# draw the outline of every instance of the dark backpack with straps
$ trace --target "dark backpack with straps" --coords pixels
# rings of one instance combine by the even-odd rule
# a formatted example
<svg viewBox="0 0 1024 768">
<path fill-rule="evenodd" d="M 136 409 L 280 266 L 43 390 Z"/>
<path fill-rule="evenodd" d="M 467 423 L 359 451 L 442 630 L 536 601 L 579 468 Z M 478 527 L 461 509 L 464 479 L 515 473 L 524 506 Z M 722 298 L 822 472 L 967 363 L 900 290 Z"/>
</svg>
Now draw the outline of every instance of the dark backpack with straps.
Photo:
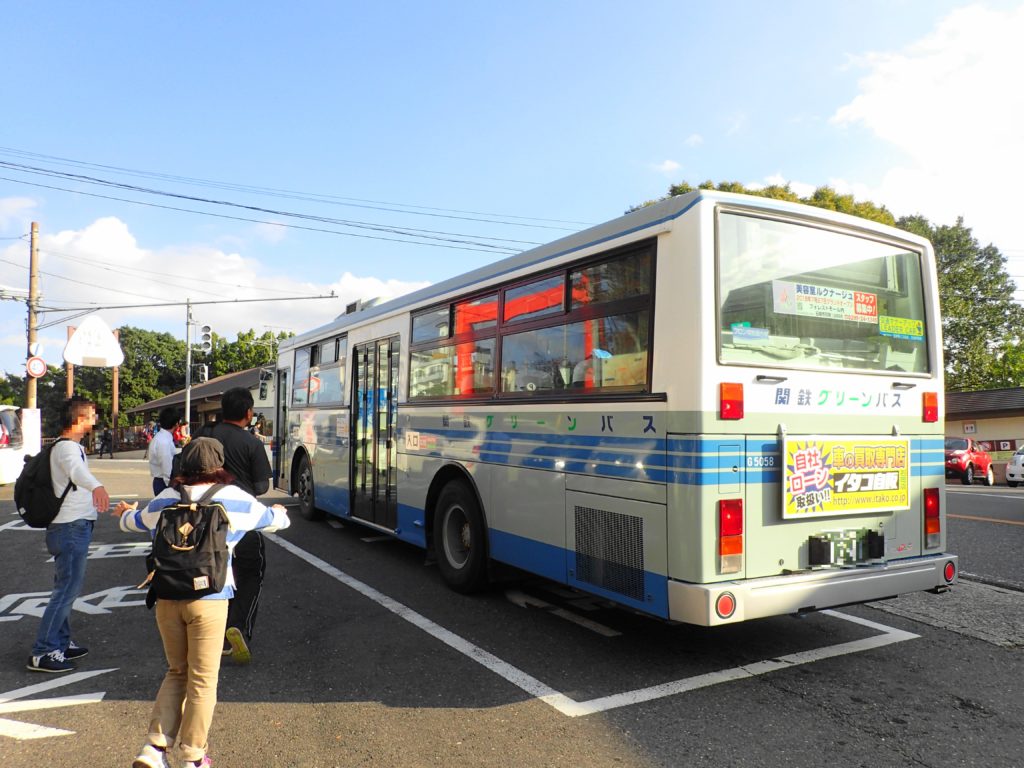
<svg viewBox="0 0 1024 768">
<path fill-rule="evenodd" d="M 64 500 L 70 491 L 77 488 L 70 480 L 60 496 L 56 496 L 53 491 L 50 459 L 54 446 L 67 439 L 60 438 L 51 444 L 45 447 L 37 455 L 24 457 L 24 466 L 15 484 L 14 499 L 19 514 L 27 525 L 34 528 L 47 528 L 58 514 Z"/>
<path fill-rule="evenodd" d="M 149 591 L 146 602 L 151 606 L 157 599 L 180 600 L 192 600 L 220 592 L 226 585 L 228 557 L 227 535 L 230 523 L 223 505 L 211 501 L 214 495 L 226 486 L 222 484 L 212 485 L 196 502 L 191 500 L 186 489 L 182 488 L 180 501 L 163 509 L 155 530 L 152 551 L 147 558 Z"/>
</svg>

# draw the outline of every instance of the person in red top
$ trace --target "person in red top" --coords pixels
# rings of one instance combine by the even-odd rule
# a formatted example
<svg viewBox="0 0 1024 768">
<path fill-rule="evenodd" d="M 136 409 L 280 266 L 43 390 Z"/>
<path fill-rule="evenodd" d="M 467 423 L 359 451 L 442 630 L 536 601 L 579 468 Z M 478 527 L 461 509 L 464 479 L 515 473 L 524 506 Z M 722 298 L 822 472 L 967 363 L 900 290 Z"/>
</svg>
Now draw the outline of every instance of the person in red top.
<svg viewBox="0 0 1024 768">
<path fill-rule="evenodd" d="M 181 447 L 188 443 L 190 439 L 189 426 L 187 421 L 181 421 L 173 428 L 172 435 L 176 446 Z"/>
</svg>

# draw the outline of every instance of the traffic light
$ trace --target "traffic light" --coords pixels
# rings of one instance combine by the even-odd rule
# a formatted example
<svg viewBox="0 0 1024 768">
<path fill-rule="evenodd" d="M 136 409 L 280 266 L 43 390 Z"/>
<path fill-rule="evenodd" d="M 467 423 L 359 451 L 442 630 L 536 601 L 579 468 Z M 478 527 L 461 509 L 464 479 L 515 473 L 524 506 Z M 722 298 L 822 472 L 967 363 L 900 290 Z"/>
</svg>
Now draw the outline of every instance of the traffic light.
<svg viewBox="0 0 1024 768">
<path fill-rule="evenodd" d="M 212 349 L 212 331 L 211 326 L 207 325 L 200 326 L 199 341 L 199 348 L 202 353 L 209 354 Z"/>
<path fill-rule="evenodd" d="M 204 383 L 208 381 L 208 364 L 199 364 L 197 367 L 197 379 L 199 383 Z"/>
</svg>

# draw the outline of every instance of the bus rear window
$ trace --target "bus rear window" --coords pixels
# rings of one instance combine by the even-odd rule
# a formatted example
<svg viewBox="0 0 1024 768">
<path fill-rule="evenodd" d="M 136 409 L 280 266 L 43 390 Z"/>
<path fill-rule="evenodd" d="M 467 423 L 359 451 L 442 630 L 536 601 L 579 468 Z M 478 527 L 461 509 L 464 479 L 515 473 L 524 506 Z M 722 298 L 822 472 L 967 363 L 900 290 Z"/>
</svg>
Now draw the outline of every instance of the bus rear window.
<svg viewBox="0 0 1024 768">
<path fill-rule="evenodd" d="M 926 314 L 923 293 L 921 254 L 902 246 L 794 222 L 721 212 L 718 221 L 718 284 L 720 361 L 724 363 L 780 366 L 789 368 L 874 370 L 904 373 L 928 373 Z"/>
</svg>

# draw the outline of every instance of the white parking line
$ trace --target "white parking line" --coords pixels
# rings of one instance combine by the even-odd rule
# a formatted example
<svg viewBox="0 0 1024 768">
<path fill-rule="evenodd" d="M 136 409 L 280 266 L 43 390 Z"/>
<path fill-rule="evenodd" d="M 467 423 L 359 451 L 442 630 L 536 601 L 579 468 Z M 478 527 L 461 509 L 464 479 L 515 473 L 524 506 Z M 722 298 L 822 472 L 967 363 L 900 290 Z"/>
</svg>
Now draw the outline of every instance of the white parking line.
<svg viewBox="0 0 1024 768">
<path fill-rule="evenodd" d="M 266 538 L 323 572 L 373 601 L 567 716 L 579 717 L 661 698 L 714 685 L 753 677 L 829 658 L 873 649 L 919 637 L 915 634 L 867 620 L 830 610 L 821 611 L 830 616 L 859 624 L 877 631 L 882 634 L 858 640 L 792 654 L 746 665 L 581 702 L 575 700 L 474 644 L 458 636 L 413 610 L 343 572 L 323 560 L 275 534 L 266 534 Z"/>
</svg>

